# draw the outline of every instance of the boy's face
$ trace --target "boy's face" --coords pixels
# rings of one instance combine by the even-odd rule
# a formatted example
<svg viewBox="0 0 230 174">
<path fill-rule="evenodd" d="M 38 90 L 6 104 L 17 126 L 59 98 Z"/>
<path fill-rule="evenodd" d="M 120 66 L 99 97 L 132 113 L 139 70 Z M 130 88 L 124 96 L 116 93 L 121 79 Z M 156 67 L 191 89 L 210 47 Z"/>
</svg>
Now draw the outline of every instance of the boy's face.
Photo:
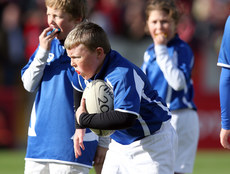
<svg viewBox="0 0 230 174">
<path fill-rule="evenodd" d="M 155 38 L 160 35 L 162 35 L 165 37 L 166 41 L 167 42 L 173 38 L 176 32 L 176 27 L 175 23 L 171 18 L 165 11 L 159 10 L 153 10 L 152 12 L 151 10 L 149 17 L 147 21 L 147 25 L 152 38 L 154 39 Z"/>
<path fill-rule="evenodd" d="M 75 71 L 85 79 L 87 80 L 94 76 L 97 72 L 98 73 L 102 65 L 104 56 L 103 57 L 103 52 L 101 52 L 101 48 L 98 48 L 94 51 L 90 51 L 85 45 L 81 44 L 80 44 L 71 49 L 67 49 L 67 53 L 68 55 L 71 59 L 71 67 L 72 65 L 75 69 Z"/>
<path fill-rule="evenodd" d="M 50 27 L 57 28 L 58 28 L 62 31 L 57 35 L 57 39 L 61 40 L 65 40 L 68 34 L 76 25 L 76 24 L 80 22 L 80 19 L 76 20 L 78 19 L 73 20 L 70 16 L 70 15 L 66 13 L 61 10 L 55 9 L 56 8 L 47 7 L 47 16 L 48 24 Z"/>
</svg>

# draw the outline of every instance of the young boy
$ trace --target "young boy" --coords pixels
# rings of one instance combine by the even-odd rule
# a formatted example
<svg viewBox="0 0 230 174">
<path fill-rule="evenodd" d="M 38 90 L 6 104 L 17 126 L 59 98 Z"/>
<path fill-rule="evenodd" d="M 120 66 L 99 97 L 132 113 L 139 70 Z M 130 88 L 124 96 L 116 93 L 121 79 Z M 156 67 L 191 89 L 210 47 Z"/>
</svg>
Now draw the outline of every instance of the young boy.
<svg viewBox="0 0 230 174">
<path fill-rule="evenodd" d="M 219 86 L 220 101 L 221 111 L 221 126 L 220 139 L 221 145 L 225 148 L 230 150 L 230 138 L 229 140 L 230 134 L 230 109 L 229 105 L 230 93 L 230 54 L 229 50 L 230 46 L 230 16 L 228 16 L 225 26 L 223 37 L 219 54 L 218 61 L 217 65 L 221 67 L 221 72 Z"/>
<path fill-rule="evenodd" d="M 142 66 L 142 69 L 148 77 L 153 89 L 157 90 L 159 94 L 166 102 L 172 114 L 171 122 L 177 133 L 178 137 L 178 151 L 176 156 L 175 173 L 192 173 L 195 159 L 199 135 L 199 122 L 196 107 L 193 101 L 193 86 L 191 77 L 194 61 L 194 57 L 191 49 L 188 44 L 181 40 L 177 34 L 177 26 L 179 18 L 179 13 L 173 0 L 149 0 L 146 9 L 146 22 L 147 28 L 153 40 L 153 44 L 149 46 L 144 55 L 144 62 Z"/>
<path fill-rule="evenodd" d="M 64 173 L 73 173 L 88 174 L 93 162 L 98 143 L 97 142 L 98 137 L 88 130 L 85 137 L 84 142 L 87 148 L 82 155 L 81 158 L 76 159 L 74 153 L 72 138 L 75 132 L 75 122 L 73 105 L 73 89 L 69 78 L 71 78 L 70 63 L 70 59 L 67 55 L 63 45 L 65 39 L 68 33 L 79 23 L 85 19 L 86 7 L 85 0 L 46 0 L 48 23 L 49 27 L 45 28 L 39 38 L 40 45 L 30 59 L 28 63 L 22 70 L 22 79 L 25 89 L 30 92 L 38 91 L 37 92 L 31 115 L 31 118 L 28 133 L 28 140 L 25 167 L 25 174 L 34 173 L 49 173 L 53 174 Z M 99 147 L 96 155 L 95 162 L 96 166 L 102 164 L 107 148 Z M 106 144 L 101 144 L 101 146 L 106 146 Z"/>
<path fill-rule="evenodd" d="M 73 84 L 79 93 L 84 90 L 86 84 L 91 81 L 97 79 L 101 79 L 107 82 L 113 88 L 114 100 L 114 110 L 109 112 L 103 113 L 87 114 L 85 107 L 85 100 L 82 98 L 80 107 L 76 111 L 76 116 L 78 127 L 76 130 L 74 138 L 74 145 L 76 157 L 81 157 L 81 149 L 86 149 L 83 139 L 86 128 L 107 129 L 117 130 L 111 136 L 112 140 L 109 146 L 102 171 L 103 174 L 126 173 L 138 174 L 142 173 L 149 174 L 156 173 L 173 174 L 176 140 L 176 134 L 169 121 L 171 117 L 169 110 L 158 95 L 152 88 L 147 78 L 142 70 L 124 58 L 117 52 L 111 49 L 106 34 L 103 29 L 96 24 L 88 22 L 78 24 L 74 30 L 70 32 L 65 41 L 65 46 L 68 55 L 71 59 L 71 64 L 77 73 L 74 77 Z"/>
</svg>

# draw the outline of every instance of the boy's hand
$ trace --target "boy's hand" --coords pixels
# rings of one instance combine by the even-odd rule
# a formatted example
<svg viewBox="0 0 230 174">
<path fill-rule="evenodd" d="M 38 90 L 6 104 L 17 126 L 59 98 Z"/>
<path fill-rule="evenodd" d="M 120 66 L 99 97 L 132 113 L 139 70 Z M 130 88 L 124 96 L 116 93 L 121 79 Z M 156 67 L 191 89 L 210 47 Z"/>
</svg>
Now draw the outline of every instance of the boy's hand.
<svg viewBox="0 0 230 174">
<path fill-rule="evenodd" d="M 51 27 L 47 27 L 49 28 L 44 29 L 42 33 L 40 34 L 39 38 L 39 42 L 41 47 L 46 50 L 50 50 L 52 40 L 56 37 L 58 33 L 58 29 L 57 29 L 53 32 L 50 34 L 48 35 L 46 34 L 54 29 Z"/>
<path fill-rule="evenodd" d="M 86 130 L 87 129 L 76 129 L 74 136 L 74 149 L 76 158 L 79 158 L 77 157 L 81 156 L 81 149 L 84 150 L 85 148 L 83 142 L 83 138 L 85 134 Z M 79 118 L 81 114 L 86 112 L 85 105 L 85 100 L 83 97 L 81 100 L 81 104 L 78 108 L 75 114 L 76 118 L 76 119 L 79 125 Z"/>
<path fill-rule="evenodd" d="M 160 34 L 155 34 L 154 39 L 153 37 L 155 45 L 166 45 L 168 41 L 167 39 L 167 35 L 164 33 L 158 33 Z"/>
<path fill-rule="evenodd" d="M 220 139 L 221 145 L 225 148 L 230 150 L 230 130 L 226 130 L 222 128 L 220 134 Z"/>
<path fill-rule="evenodd" d="M 81 157 L 82 152 L 81 154 L 81 149 L 84 150 L 85 150 L 85 148 L 83 142 L 83 138 L 85 134 L 86 130 L 87 129 L 76 129 L 75 132 L 73 140 L 74 144 L 74 148 L 75 156 L 77 159 L 80 155 Z"/>
<path fill-rule="evenodd" d="M 86 113 L 87 112 L 85 106 L 85 98 L 82 98 L 81 100 L 81 104 L 78 108 L 75 114 L 76 119 L 79 125 L 80 125 L 79 120 L 80 116 L 82 113 Z"/>
</svg>

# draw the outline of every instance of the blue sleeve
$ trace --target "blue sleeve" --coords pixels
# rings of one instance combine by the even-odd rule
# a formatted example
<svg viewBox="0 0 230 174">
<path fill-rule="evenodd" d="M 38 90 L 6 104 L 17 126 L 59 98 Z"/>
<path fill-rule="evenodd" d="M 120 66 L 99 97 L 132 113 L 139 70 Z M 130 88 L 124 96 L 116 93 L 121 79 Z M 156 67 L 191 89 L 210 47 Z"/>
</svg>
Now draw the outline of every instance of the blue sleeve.
<svg viewBox="0 0 230 174">
<path fill-rule="evenodd" d="M 220 49 L 218 59 L 218 63 L 217 65 L 224 67 L 230 68 L 230 50 L 229 52 L 230 46 L 230 16 L 229 16 L 226 22 L 224 31 L 223 38 L 222 40 Z"/>
<path fill-rule="evenodd" d="M 229 104 L 230 96 L 230 69 L 226 68 L 222 68 L 221 74 L 220 77 L 219 90 L 220 98 L 221 116 L 221 120 L 222 128 L 229 130 L 230 128 L 230 109 Z"/>
<path fill-rule="evenodd" d="M 80 92 L 84 92 L 82 91 L 84 90 L 86 86 L 84 78 L 76 73 L 75 71 L 72 75 L 72 85 L 74 88 L 76 90 Z"/>
</svg>

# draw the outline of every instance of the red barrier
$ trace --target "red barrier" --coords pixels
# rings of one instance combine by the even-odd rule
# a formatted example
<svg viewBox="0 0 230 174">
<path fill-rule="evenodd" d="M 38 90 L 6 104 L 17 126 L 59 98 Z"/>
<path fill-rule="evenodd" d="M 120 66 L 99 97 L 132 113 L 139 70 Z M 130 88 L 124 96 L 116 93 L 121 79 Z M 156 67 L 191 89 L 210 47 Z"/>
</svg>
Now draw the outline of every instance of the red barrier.
<svg viewBox="0 0 230 174">
<path fill-rule="evenodd" d="M 16 111 L 17 94 L 16 90 L 14 88 L 0 87 L 0 147 L 12 147 L 14 146 L 15 126 L 14 128 L 15 121 L 14 121 L 17 110 Z"/>
</svg>

